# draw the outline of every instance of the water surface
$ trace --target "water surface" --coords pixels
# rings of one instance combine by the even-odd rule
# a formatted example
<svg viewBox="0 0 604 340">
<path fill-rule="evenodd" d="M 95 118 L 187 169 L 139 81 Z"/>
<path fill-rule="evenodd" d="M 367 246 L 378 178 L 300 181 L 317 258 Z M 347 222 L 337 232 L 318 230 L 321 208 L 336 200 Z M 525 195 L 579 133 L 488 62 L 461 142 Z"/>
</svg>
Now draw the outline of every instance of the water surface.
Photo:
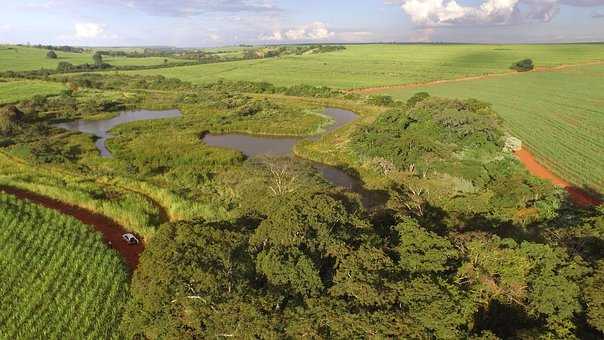
<svg viewBox="0 0 604 340">
<path fill-rule="evenodd" d="M 178 110 L 151 111 L 147 110 L 139 110 L 135 111 L 122 112 L 117 116 L 110 119 L 94 121 L 84 120 L 78 120 L 70 122 L 55 124 L 55 127 L 61 128 L 73 131 L 77 131 L 95 136 L 99 139 L 94 142 L 102 157 L 111 157 L 111 154 L 106 146 L 106 141 L 112 136 L 108 133 L 111 129 L 119 125 L 131 122 L 145 120 L 155 120 L 159 119 L 180 117 L 183 114 Z"/>
<path fill-rule="evenodd" d="M 358 115 L 353 112 L 345 110 L 332 108 L 326 108 L 323 115 L 329 116 L 334 121 L 321 134 L 305 138 L 282 137 L 272 136 L 257 136 L 242 134 L 208 134 L 204 136 L 203 141 L 210 146 L 221 147 L 239 150 L 248 157 L 265 155 L 270 156 L 293 156 L 293 149 L 296 144 L 302 140 L 317 140 L 325 134 L 333 131 L 357 119 Z M 313 162 L 313 166 L 320 172 L 325 179 L 334 185 L 345 188 L 361 195 L 363 203 L 366 207 L 374 206 L 383 201 L 383 195 L 366 189 L 360 179 L 347 173 L 339 168 L 320 163 Z"/>
<path fill-rule="evenodd" d="M 262 155 L 275 156 L 291 156 L 295 145 L 304 138 L 271 136 L 264 136 L 241 134 L 233 133 L 235 134 L 206 134 L 203 139 L 205 143 L 211 146 L 235 149 L 240 151 L 249 157 Z M 325 134 L 333 131 L 357 119 L 358 115 L 353 112 L 345 110 L 332 108 L 326 108 L 323 114 L 331 118 L 334 122 L 326 127 L 323 133 L 315 136 L 307 137 L 308 140 L 316 140 Z"/>
</svg>

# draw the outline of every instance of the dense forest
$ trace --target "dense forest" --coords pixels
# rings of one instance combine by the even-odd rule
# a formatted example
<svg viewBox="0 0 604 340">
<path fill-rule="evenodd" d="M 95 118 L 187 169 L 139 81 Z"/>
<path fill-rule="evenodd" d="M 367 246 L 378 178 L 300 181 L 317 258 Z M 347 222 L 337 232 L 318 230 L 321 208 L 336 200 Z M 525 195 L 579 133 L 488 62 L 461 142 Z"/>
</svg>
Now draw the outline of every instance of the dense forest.
<svg viewBox="0 0 604 340">
<path fill-rule="evenodd" d="M 72 184 L 63 172 L 51 181 L 37 176 L 34 169 L 16 174 L 7 165 L 0 177 L 2 184 L 36 187 L 55 185 L 79 192 L 77 198 L 118 204 L 111 211 L 104 202 L 91 206 L 110 213 L 142 211 L 140 219 L 149 242 L 132 279 L 131 297 L 126 306 L 120 328 L 126 338 L 363 338 L 367 337 L 463 339 L 534 338 L 553 339 L 600 338 L 604 329 L 604 208 L 577 208 L 559 188 L 531 176 L 504 146 L 506 136 L 497 113 L 488 104 L 473 99 L 453 100 L 418 94 L 405 103 L 386 97 L 366 97 L 328 88 L 307 86 L 277 87 L 267 83 L 221 82 L 196 86 L 179 80 L 154 77 L 83 74 L 50 78 L 67 86 L 59 96 L 38 97 L 3 107 L 0 112 L 0 141 L 3 151 L 39 166 L 55 166 L 72 174 L 123 179 L 114 187 Z M 237 132 L 294 136 L 314 135 L 330 122 L 319 113 L 326 105 L 356 110 L 362 118 L 346 131 L 346 145 L 329 155 L 347 161 L 340 167 L 361 179 L 384 200 L 367 207 L 359 194 L 333 186 L 320 176 L 309 161 L 321 161 L 306 150 L 316 144 L 328 145 L 330 136 L 302 143 L 295 158 L 246 157 L 235 150 L 210 148 L 201 141 L 203 134 Z M 164 109 L 177 108 L 183 112 L 182 119 L 135 123 L 113 129 L 109 146 L 115 158 L 99 160 L 91 138 L 52 127 L 55 122 L 77 119 L 99 119 L 134 108 Z M 137 182 L 137 192 L 155 185 L 177 201 L 165 215 L 118 193 L 118 187 Z"/>
</svg>

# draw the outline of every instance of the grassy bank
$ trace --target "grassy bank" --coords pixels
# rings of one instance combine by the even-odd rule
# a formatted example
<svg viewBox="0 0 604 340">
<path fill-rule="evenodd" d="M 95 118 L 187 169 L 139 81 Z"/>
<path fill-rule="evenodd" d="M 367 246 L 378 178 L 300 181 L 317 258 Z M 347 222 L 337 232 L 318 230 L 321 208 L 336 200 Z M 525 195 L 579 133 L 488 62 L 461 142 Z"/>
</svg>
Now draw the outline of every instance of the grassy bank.
<svg viewBox="0 0 604 340">
<path fill-rule="evenodd" d="M 0 105 L 11 103 L 15 103 L 22 100 L 29 99 L 37 95 L 41 95 L 44 96 L 57 94 L 66 89 L 65 85 L 60 83 L 31 80 L 22 80 L 16 81 L 0 82 Z"/>
</svg>

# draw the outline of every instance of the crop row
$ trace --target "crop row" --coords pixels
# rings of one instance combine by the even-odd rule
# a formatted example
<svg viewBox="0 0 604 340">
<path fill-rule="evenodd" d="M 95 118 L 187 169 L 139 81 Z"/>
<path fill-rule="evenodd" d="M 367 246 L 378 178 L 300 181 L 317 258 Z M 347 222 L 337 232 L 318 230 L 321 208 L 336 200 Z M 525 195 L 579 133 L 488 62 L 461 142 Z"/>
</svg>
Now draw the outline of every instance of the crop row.
<svg viewBox="0 0 604 340">
<path fill-rule="evenodd" d="M 70 338 L 77 339 L 110 338 L 117 337 L 116 330 L 128 290 L 128 279 L 124 265 L 116 253 L 104 246 L 100 236 L 90 228 L 71 218 L 0 193 L 0 269 L 3 279 L 0 283 L 0 303 L 3 307 L 0 311 L 0 338 L 14 339 L 23 338 Z"/>
</svg>

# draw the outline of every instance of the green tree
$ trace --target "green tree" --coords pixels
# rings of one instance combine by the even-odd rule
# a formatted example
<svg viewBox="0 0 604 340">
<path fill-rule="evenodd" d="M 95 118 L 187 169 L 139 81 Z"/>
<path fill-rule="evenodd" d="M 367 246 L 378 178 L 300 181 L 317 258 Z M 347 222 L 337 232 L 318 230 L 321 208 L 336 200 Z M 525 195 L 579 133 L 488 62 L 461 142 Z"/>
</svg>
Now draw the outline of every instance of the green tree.
<svg viewBox="0 0 604 340">
<path fill-rule="evenodd" d="M 103 64 L 103 57 L 101 53 L 99 52 L 95 52 L 93 56 L 94 65 L 98 67 L 102 66 Z"/>
<path fill-rule="evenodd" d="M 511 67 L 511 68 L 519 72 L 525 72 L 533 70 L 535 66 L 534 65 L 533 61 L 530 59 L 525 59 L 514 63 Z"/>
<path fill-rule="evenodd" d="M 398 259 L 398 265 L 403 271 L 414 274 L 421 273 L 441 272 L 451 269 L 450 263 L 460 256 L 449 240 L 427 231 L 419 226 L 417 222 L 409 218 L 401 223 L 397 224 L 394 228 L 396 234 L 394 245 L 392 249 L 396 254 Z"/>
<path fill-rule="evenodd" d="M 589 324 L 600 332 L 604 333 L 604 260 L 600 260 L 597 264 L 596 269 L 592 276 L 587 279 L 585 287 L 583 288 L 585 301 L 587 308 L 587 316 Z"/>
<path fill-rule="evenodd" d="M 57 66 L 57 70 L 63 72 L 70 71 L 72 68 L 73 70 L 73 65 L 71 63 L 63 61 L 61 61 Z"/>
<path fill-rule="evenodd" d="M 48 51 L 47 56 L 46 54 L 47 58 L 52 59 L 57 59 L 58 57 L 56 53 L 57 52 L 55 52 L 51 50 L 52 51 Z"/>
</svg>

